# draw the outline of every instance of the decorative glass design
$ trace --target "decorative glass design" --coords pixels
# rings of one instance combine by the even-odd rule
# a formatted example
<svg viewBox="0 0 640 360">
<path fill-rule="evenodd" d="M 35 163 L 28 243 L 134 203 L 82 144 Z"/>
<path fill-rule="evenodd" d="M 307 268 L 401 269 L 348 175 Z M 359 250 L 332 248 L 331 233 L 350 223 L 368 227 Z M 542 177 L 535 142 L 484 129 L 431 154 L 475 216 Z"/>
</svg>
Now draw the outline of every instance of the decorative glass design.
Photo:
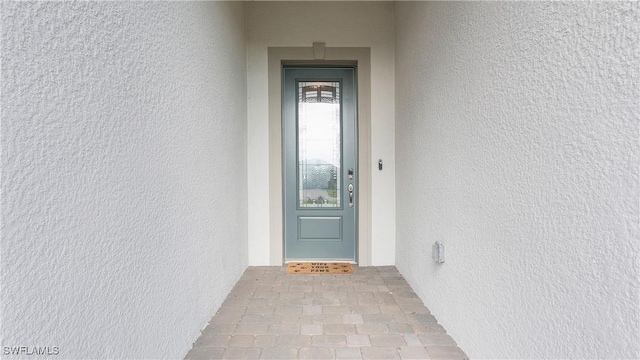
<svg viewBox="0 0 640 360">
<path fill-rule="evenodd" d="M 314 81 L 303 82 L 299 81 L 298 86 L 298 170 L 299 207 L 307 208 L 335 208 L 341 206 L 341 170 L 341 115 L 340 82 Z"/>
</svg>

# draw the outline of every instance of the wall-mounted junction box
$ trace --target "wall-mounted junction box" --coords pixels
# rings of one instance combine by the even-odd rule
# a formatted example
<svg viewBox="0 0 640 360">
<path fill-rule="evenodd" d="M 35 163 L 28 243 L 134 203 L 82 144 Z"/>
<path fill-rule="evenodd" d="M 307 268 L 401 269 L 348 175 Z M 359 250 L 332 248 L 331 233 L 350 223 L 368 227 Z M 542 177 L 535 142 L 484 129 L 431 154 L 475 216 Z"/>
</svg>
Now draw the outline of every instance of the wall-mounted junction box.
<svg viewBox="0 0 640 360">
<path fill-rule="evenodd" d="M 432 255 L 434 260 L 438 263 L 444 263 L 445 259 L 445 248 L 443 243 L 439 241 L 436 241 L 432 246 Z"/>
</svg>

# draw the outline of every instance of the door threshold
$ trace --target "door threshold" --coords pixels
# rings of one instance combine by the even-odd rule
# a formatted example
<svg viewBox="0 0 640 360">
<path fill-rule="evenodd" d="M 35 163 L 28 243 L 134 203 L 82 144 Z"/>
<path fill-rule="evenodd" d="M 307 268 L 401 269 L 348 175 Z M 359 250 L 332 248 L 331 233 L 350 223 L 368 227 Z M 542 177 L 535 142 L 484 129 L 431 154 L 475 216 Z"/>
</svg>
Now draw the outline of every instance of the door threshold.
<svg viewBox="0 0 640 360">
<path fill-rule="evenodd" d="M 322 262 L 343 263 L 348 263 L 353 265 L 357 265 L 357 262 L 353 260 L 337 259 L 289 259 L 284 262 L 285 265 L 294 262 Z"/>
</svg>

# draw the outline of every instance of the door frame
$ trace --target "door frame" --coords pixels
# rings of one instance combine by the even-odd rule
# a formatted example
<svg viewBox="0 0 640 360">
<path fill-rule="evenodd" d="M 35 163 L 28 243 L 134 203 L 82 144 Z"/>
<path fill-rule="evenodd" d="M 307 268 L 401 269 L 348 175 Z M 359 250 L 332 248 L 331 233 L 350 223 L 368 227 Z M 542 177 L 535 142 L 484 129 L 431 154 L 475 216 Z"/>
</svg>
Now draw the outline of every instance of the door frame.
<svg viewBox="0 0 640 360">
<path fill-rule="evenodd" d="M 357 185 L 359 179 L 357 157 L 357 70 L 355 66 L 330 66 L 326 65 L 283 66 L 283 107 L 282 111 L 283 137 L 283 172 L 282 176 L 284 187 L 284 261 L 346 261 L 357 264 L 357 231 L 358 187 L 353 188 L 349 196 L 348 186 Z M 308 82 L 335 82 L 339 84 L 338 118 L 322 118 L 330 121 L 338 120 L 340 157 L 337 166 L 338 188 L 340 201 L 337 207 L 309 207 L 301 206 L 301 171 L 300 167 L 301 155 L 300 122 L 301 117 L 299 81 Z M 331 228 L 339 233 L 339 239 L 301 239 L 304 220 L 305 218 L 308 230 L 312 223 L 317 224 L 321 221 L 332 221 L 333 227 L 325 222 L 324 230 Z M 352 177 L 348 178 L 347 169 L 352 170 Z"/>
<path fill-rule="evenodd" d="M 330 65 L 355 66 L 357 90 L 358 171 L 359 207 L 357 214 L 357 224 L 356 256 L 359 266 L 370 266 L 371 262 L 371 164 L 370 65 L 370 48 L 358 47 L 326 47 L 321 43 L 314 43 L 314 47 L 268 47 L 268 91 L 269 113 L 269 185 L 270 265 L 282 265 L 284 260 L 284 215 L 282 169 L 282 74 L 284 65 Z"/>
</svg>

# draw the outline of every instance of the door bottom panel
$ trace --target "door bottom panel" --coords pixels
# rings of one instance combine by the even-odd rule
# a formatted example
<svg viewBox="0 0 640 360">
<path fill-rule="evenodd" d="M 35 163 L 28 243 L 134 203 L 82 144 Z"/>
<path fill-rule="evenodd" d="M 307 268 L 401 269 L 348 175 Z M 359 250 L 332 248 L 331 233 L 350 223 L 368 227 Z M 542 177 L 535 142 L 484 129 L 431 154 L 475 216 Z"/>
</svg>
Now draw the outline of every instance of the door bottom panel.
<svg viewBox="0 0 640 360">
<path fill-rule="evenodd" d="M 298 217 L 299 241 L 342 241 L 342 217 Z"/>
</svg>

